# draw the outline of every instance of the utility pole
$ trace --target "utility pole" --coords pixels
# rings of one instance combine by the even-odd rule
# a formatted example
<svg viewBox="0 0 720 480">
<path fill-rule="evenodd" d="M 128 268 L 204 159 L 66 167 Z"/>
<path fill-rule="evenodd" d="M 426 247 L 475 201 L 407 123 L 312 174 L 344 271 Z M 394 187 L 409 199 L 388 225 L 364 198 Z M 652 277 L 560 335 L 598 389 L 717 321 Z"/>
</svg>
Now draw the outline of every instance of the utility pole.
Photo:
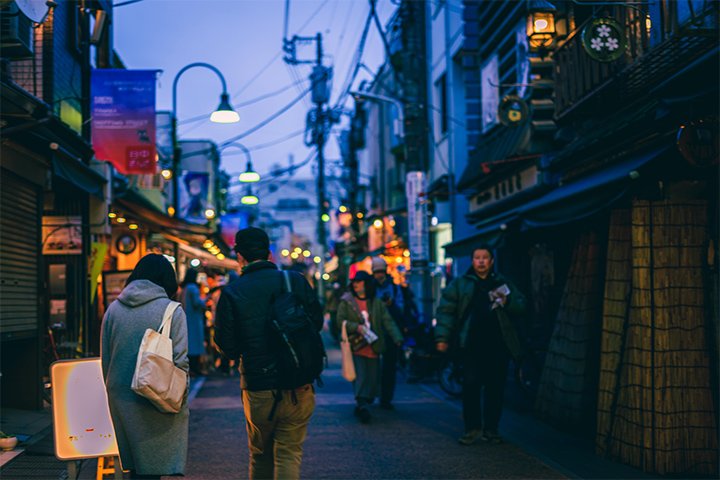
<svg viewBox="0 0 720 480">
<path fill-rule="evenodd" d="M 429 124 L 427 102 L 426 6 L 426 0 L 403 0 L 400 8 L 402 49 L 401 60 L 404 124 L 404 132 L 406 173 L 406 193 L 408 213 L 408 239 L 411 256 L 411 282 L 420 295 L 422 315 L 425 322 L 430 322 L 433 315 L 433 304 L 429 262 L 430 257 L 426 191 L 427 187 L 426 173 L 429 165 Z"/>
<path fill-rule="evenodd" d="M 315 109 L 309 117 L 309 122 L 306 126 L 306 131 L 312 131 L 309 142 L 306 134 L 306 146 L 315 145 L 317 149 L 318 166 L 317 179 L 318 211 L 317 236 L 320 247 L 321 262 L 317 265 L 320 277 L 318 281 L 318 293 L 321 303 L 324 304 L 324 281 L 327 235 L 326 224 L 329 220 L 328 203 L 326 198 L 324 146 L 326 141 L 325 137 L 328 125 L 336 121 L 335 115 L 324 106 L 329 101 L 331 69 L 322 65 L 323 52 L 322 43 L 322 33 L 317 33 L 315 37 L 304 37 L 294 36 L 289 40 L 285 39 L 283 48 L 287 55 L 284 60 L 289 64 L 294 65 L 305 63 L 310 63 L 315 65 L 310 76 L 312 100 L 315 105 Z M 297 50 L 296 46 L 297 42 L 307 43 L 316 42 L 316 57 L 314 61 L 297 59 Z"/>
<path fill-rule="evenodd" d="M 318 265 L 320 277 L 318 281 L 318 293 L 320 297 L 321 304 L 325 304 L 324 287 L 324 265 L 326 258 L 326 222 L 327 208 L 325 194 L 325 162 L 324 155 L 325 133 L 324 104 L 328 99 L 329 95 L 321 93 L 316 95 L 316 90 L 322 90 L 327 84 L 325 80 L 326 71 L 322 65 L 322 34 L 317 32 L 316 41 L 316 65 L 311 76 L 312 84 L 313 100 L 316 106 L 315 138 L 317 147 L 318 165 L 317 191 L 318 197 L 318 241 L 320 245 L 320 253 L 321 261 Z"/>
</svg>

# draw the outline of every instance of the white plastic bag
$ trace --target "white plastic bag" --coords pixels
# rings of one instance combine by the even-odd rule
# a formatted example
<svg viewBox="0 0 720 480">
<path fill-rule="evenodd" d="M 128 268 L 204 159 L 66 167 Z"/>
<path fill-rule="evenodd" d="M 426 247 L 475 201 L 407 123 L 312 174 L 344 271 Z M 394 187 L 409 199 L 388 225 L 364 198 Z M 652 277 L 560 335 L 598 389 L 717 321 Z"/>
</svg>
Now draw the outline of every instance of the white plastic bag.
<svg viewBox="0 0 720 480">
<path fill-rule="evenodd" d="M 187 373 L 174 365 L 172 340 L 169 336 L 174 312 L 180 304 L 171 301 L 166 308 L 161 325 L 157 332 L 152 329 L 147 329 L 142 340 L 137 357 L 136 368 L 133 376 L 131 388 L 135 392 L 151 401 L 156 408 L 162 412 L 169 413 L 178 413 L 181 409 L 187 387 Z"/>
<path fill-rule="evenodd" d="M 348 338 L 346 325 L 347 321 L 344 320 L 342 324 L 341 337 L 342 370 L 342 375 L 344 379 L 350 382 L 354 381 L 356 378 L 356 373 L 353 361 L 351 347 Z"/>
</svg>

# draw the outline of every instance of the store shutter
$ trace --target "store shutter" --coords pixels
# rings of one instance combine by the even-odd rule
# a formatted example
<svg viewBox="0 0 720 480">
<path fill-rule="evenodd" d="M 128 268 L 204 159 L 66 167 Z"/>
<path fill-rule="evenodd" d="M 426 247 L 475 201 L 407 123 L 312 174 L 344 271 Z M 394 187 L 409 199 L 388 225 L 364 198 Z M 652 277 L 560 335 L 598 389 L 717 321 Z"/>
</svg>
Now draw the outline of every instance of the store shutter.
<svg viewBox="0 0 720 480">
<path fill-rule="evenodd" d="M 3 338 L 20 334 L 33 334 L 37 332 L 39 318 L 38 285 L 38 265 L 40 249 L 39 195 L 36 187 L 6 170 L 2 170 L 0 177 L 0 333 Z"/>
</svg>

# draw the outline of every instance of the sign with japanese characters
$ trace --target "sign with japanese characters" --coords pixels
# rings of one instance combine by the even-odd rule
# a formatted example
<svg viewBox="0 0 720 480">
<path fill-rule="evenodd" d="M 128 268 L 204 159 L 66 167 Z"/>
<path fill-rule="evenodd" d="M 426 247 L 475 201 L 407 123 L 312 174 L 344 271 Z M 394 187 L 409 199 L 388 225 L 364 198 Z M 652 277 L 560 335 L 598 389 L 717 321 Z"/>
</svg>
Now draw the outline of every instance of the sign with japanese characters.
<svg viewBox="0 0 720 480">
<path fill-rule="evenodd" d="M 42 246 L 44 255 L 82 255 L 82 241 L 81 216 L 42 216 Z"/>
<path fill-rule="evenodd" d="M 419 171 L 415 171 L 407 173 L 406 180 L 406 194 L 408 209 L 408 242 L 411 256 L 411 260 L 429 260 L 429 246 L 427 212 L 427 200 L 425 196 L 426 188 L 426 178 L 424 173 Z"/>
<path fill-rule="evenodd" d="M 156 71 L 149 70 L 95 69 L 92 74 L 92 143 L 97 159 L 111 162 L 122 174 L 156 174 L 156 119 L 155 114 L 156 82 Z"/>
</svg>

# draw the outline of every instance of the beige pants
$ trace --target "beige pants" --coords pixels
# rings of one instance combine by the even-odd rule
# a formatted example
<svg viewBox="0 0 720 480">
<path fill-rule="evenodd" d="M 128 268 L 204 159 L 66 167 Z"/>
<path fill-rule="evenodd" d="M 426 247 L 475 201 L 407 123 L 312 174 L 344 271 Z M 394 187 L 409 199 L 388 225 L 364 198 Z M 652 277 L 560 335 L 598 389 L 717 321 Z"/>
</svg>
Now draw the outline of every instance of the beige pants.
<svg viewBox="0 0 720 480">
<path fill-rule="evenodd" d="M 243 401 L 250 455 L 249 476 L 250 480 L 269 479 L 281 480 L 290 479 L 299 479 L 303 443 L 306 437 L 307 427 L 315 407 L 315 395 L 311 384 L 295 389 L 296 404 L 294 405 L 292 391 L 282 391 L 282 399 L 277 405 L 272 420 L 267 420 L 275 402 L 274 391 L 269 390 L 252 392 L 243 389 Z"/>
</svg>

